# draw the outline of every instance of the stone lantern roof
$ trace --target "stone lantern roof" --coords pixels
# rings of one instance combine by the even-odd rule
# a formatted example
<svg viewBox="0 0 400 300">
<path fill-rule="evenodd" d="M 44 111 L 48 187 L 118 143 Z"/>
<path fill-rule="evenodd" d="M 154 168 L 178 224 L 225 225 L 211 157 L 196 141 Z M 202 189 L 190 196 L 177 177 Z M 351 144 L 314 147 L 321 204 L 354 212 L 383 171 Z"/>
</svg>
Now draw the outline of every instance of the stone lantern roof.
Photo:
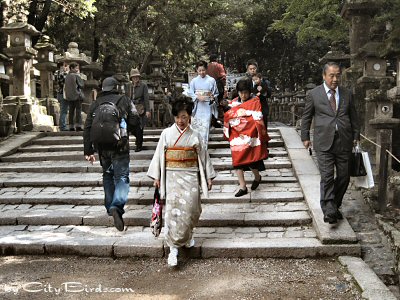
<svg viewBox="0 0 400 300">
<path fill-rule="evenodd" d="M 14 22 L 16 23 L 11 23 L 4 26 L 5 27 L 0 28 L 0 31 L 4 32 L 8 34 L 12 33 L 13 32 L 23 32 L 31 35 L 32 36 L 36 36 L 40 35 L 40 32 L 33 26 L 25 22 Z"/>
<path fill-rule="evenodd" d="M 91 62 L 91 57 L 89 57 L 84 53 L 80 53 L 77 42 L 71 42 L 68 44 L 68 48 L 67 50 L 62 56 L 58 56 L 56 57 L 56 61 L 58 62 L 62 61 L 68 63 L 75 62 L 79 64 L 80 66 L 84 66 L 90 64 Z"/>
<path fill-rule="evenodd" d="M 326 53 L 319 61 L 320 63 L 324 64 L 328 62 L 330 62 L 345 63 L 350 62 L 351 57 L 350 54 L 345 54 L 343 51 L 339 50 L 337 42 L 333 42 L 331 46 L 331 50 Z"/>
<path fill-rule="evenodd" d="M 382 0 L 347 0 L 342 9 L 341 14 L 342 18 L 347 19 L 345 20 L 350 20 L 352 16 L 357 15 L 364 14 L 373 16 L 379 8 L 380 8 L 382 4 Z"/>
</svg>

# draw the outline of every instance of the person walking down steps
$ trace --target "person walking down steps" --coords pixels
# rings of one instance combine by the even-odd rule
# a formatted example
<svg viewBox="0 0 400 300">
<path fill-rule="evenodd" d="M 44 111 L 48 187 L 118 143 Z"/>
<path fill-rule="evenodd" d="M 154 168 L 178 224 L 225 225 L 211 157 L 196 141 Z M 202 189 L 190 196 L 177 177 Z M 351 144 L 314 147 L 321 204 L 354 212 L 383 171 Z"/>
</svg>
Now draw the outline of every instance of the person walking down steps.
<svg viewBox="0 0 400 300">
<path fill-rule="evenodd" d="M 96 101 L 92 103 L 87 118 L 84 129 L 84 151 L 85 159 L 93 164 L 96 158 L 94 154 L 97 150 L 103 173 L 104 203 L 108 215 L 113 217 L 115 227 L 120 231 L 124 231 L 124 222 L 122 216 L 124 213 L 124 207 L 128 199 L 129 187 L 129 164 L 130 160 L 129 151 L 129 136 L 128 131 L 133 132 L 138 123 L 136 109 L 128 97 L 124 95 L 119 95 L 117 89 L 119 82 L 113 77 L 107 77 L 102 84 L 102 91 Z"/>
<path fill-rule="evenodd" d="M 311 147 L 310 134 L 310 129 L 313 118 L 314 120 L 314 147 L 321 176 L 320 187 L 320 203 L 322 211 L 324 215 L 323 220 L 327 223 L 334 224 L 343 218 L 340 208 L 350 180 L 349 169 L 349 161 L 352 148 L 360 139 L 360 129 L 356 107 L 352 93 L 348 90 L 339 86 L 341 72 L 340 67 L 337 63 L 331 62 L 326 64 L 323 69 L 323 84 L 311 90 L 307 97 L 305 107 L 302 118 L 301 133 L 301 138 L 306 149 Z M 335 173 L 336 168 L 336 178 L 334 177 Z"/>
<path fill-rule="evenodd" d="M 160 192 L 160 197 L 165 200 L 166 205 L 165 220 L 165 240 L 170 249 L 168 260 L 168 265 L 172 267 L 177 265 L 178 248 L 184 246 L 189 247 L 193 247 L 195 242 L 192 237 L 192 230 L 197 225 L 201 212 L 200 186 L 205 197 L 208 197 L 208 191 L 212 186 L 212 179 L 216 177 L 211 161 L 200 134 L 191 128 L 190 121 L 193 107 L 193 103 L 190 98 L 184 98 L 176 101 L 173 105 L 172 112 L 176 123 L 164 130 L 161 134 L 156 151 L 150 164 L 147 175 L 154 180 L 154 186 L 158 187 Z"/>
</svg>

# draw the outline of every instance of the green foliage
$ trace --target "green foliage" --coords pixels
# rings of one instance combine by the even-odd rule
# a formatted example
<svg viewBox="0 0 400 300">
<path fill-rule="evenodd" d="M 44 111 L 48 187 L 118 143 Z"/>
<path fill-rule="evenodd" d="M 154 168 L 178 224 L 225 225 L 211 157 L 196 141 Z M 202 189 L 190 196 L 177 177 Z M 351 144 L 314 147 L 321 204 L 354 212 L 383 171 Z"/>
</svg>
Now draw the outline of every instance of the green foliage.
<svg viewBox="0 0 400 300">
<path fill-rule="evenodd" d="M 299 44 L 304 44 L 308 41 L 318 39 L 323 39 L 329 42 L 335 41 L 340 42 L 348 42 L 348 26 L 339 14 L 343 4 L 343 0 L 294 0 L 289 2 L 286 10 L 282 17 L 274 22 L 271 27 L 275 30 L 281 31 L 286 34 L 294 34 L 296 37 Z"/>
<path fill-rule="evenodd" d="M 207 59 L 209 54 L 214 53 L 220 54 L 226 67 L 231 70 L 244 71 L 247 59 L 257 59 L 260 69 L 276 86 L 294 88 L 304 84 L 310 76 L 317 82 L 320 78 L 320 58 L 325 55 L 334 40 L 343 50 L 348 46 L 349 26 L 340 15 L 345 0 L 157 0 L 119 0 L 115 1 L 103 0 L 43 0 L 39 1 L 13 0 L 10 14 L 14 15 L 29 10 L 31 23 L 38 27 L 41 19 L 46 21 L 43 31 L 53 39 L 55 45 L 61 50 L 66 50 L 69 42 L 74 41 L 78 43 L 81 51 L 90 50 L 94 59 L 114 66 L 122 71 L 128 71 L 133 67 L 141 67 L 143 71 L 148 69 L 149 60 L 153 53 L 161 54 L 167 75 L 170 79 L 177 73 L 192 69 L 194 62 L 200 58 Z M 388 24 L 384 54 L 400 53 L 400 0 L 386 0 L 377 14 L 376 22 Z M 45 9 L 47 3 L 51 3 L 47 12 Z"/>
</svg>

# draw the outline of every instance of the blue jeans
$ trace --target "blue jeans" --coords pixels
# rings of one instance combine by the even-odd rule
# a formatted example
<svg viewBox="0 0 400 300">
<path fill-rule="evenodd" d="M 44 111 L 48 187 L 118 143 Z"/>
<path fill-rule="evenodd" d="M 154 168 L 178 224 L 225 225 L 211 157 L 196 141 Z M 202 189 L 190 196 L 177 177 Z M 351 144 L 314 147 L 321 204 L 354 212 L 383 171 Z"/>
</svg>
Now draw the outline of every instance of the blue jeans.
<svg viewBox="0 0 400 300">
<path fill-rule="evenodd" d="M 120 153 L 113 150 L 102 150 L 100 156 L 100 161 L 103 171 L 103 186 L 105 194 L 105 201 L 104 203 L 108 214 L 110 215 L 110 208 L 117 208 L 120 214 L 124 214 L 124 207 L 128 199 L 129 187 L 129 164 L 130 160 L 129 156 L 129 152 Z"/>
<path fill-rule="evenodd" d="M 65 100 L 63 96 L 63 93 L 57 93 L 57 100 L 59 101 L 60 105 L 60 115 L 59 124 L 60 130 L 68 130 L 66 122 L 66 119 L 68 111 L 69 105 L 68 106 L 68 101 Z"/>
</svg>

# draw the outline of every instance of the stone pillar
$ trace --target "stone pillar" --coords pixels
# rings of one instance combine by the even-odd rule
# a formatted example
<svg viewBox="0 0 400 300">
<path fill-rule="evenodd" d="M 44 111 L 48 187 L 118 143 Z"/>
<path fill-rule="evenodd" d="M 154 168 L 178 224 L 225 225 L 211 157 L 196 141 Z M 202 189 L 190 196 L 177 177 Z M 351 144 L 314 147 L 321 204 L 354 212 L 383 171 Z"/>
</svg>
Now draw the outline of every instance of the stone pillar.
<svg viewBox="0 0 400 300">
<path fill-rule="evenodd" d="M 32 48 L 32 37 L 40 34 L 33 26 L 23 22 L 15 22 L 2 27 L 0 30 L 8 34 L 10 46 L 3 52 L 13 59 L 12 96 L 6 97 L 4 101 L 4 109 L 11 114 L 15 114 L 15 107 L 18 100 L 21 105 L 21 125 L 23 130 L 33 130 L 50 131 L 54 130 L 52 117 L 43 114 L 44 108 L 39 106 L 32 96 L 31 91 L 31 72 L 33 61 L 33 57 L 37 54 L 36 50 Z"/>
<path fill-rule="evenodd" d="M 381 4 L 381 0 L 347 0 L 342 10 L 341 15 L 350 24 L 349 41 L 350 45 L 351 67 L 347 69 L 343 72 L 343 77 L 342 79 L 343 85 L 352 90 L 357 104 L 357 110 L 359 113 L 362 125 L 365 125 L 364 113 L 365 115 L 365 98 L 366 90 L 357 85 L 357 81 L 363 74 L 363 67 L 364 61 L 362 57 L 357 56 L 359 49 L 369 41 L 372 18 L 378 10 Z"/>
<path fill-rule="evenodd" d="M 82 110 L 87 114 L 89 110 L 89 108 L 91 104 L 96 98 L 96 90 L 99 86 L 100 83 L 98 79 L 100 77 L 102 70 L 102 65 L 96 62 L 93 62 L 89 64 L 82 67 L 82 71 L 86 74 L 87 74 L 87 79 L 85 83 L 84 91 L 85 95 L 85 102 L 83 103 Z"/>
<path fill-rule="evenodd" d="M 392 78 L 386 76 L 386 68 L 387 70 L 386 60 L 380 57 L 379 51 L 383 44 L 380 40 L 383 36 L 382 27 L 376 27 L 372 29 L 372 39 L 362 47 L 359 50 L 356 57 L 364 61 L 363 70 L 363 75 L 357 81 L 357 85 L 368 94 L 369 89 L 375 90 L 380 88 L 381 81 L 391 82 Z M 365 135 L 372 140 L 376 140 L 376 131 L 374 127 L 370 125 L 370 120 L 374 118 L 377 102 L 372 98 L 368 96 L 365 97 L 363 113 L 360 113 L 360 119 L 363 123 L 361 125 L 364 129 Z"/>
</svg>

